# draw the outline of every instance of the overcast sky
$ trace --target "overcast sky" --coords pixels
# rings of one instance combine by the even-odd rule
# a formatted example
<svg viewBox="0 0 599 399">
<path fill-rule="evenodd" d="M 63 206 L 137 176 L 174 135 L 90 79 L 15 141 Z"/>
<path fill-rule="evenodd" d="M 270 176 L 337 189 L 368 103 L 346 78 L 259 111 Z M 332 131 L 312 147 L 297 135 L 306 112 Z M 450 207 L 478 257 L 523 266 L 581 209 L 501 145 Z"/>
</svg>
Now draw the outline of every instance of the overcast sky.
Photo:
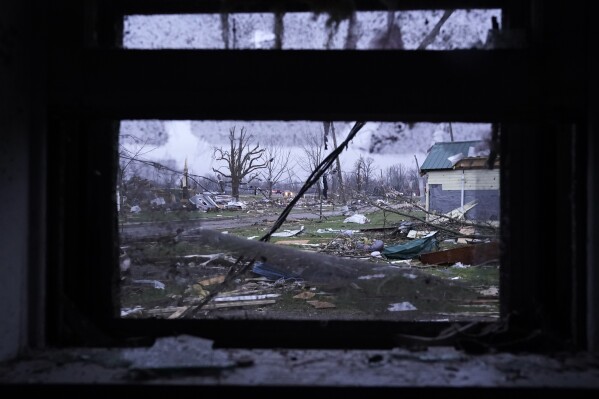
<svg viewBox="0 0 599 399">
<path fill-rule="evenodd" d="M 226 144 L 229 128 L 243 126 L 263 144 L 273 137 L 291 149 L 293 163 L 303 154 L 300 145 L 302 135 L 307 131 L 322 132 L 322 122 L 291 122 L 207 121 L 162 121 L 151 124 L 135 121 L 122 121 L 121 133 L 152 138 L 147 148 L 152 150 L 143 157 L 160 162 L 169 161 L 181 170 L 186 158 L 191 172 L 202 175 L 211 173 L 211 168 L 222 165 L 212 160 L 213 147 Z M 124 47 L 144 49 L 177 48 L 187 49 L 200 48 L 212 49 L 225 48 L 267 49 L 274 46 L 274 14 L 229 14 L 227 26 L 223 25 L 221 15 L 205 14 L 201 15 L 173 15 L 127 16 L 124 22 Z M 399 163 L 415 168 L 414 154 L 421 165 L 436 134 L 436 140 L 449 140 L 448 125 L 432 123 L 405 124 L 369 122 L 358 134 L 349 147 L 341 156 L 342 168 L 347 171 L 360 155 L 374 158 L 377 170 Z M 334 29 L 327 28 L 327 15 L 314 16 L 308 13 L 293 13 L 284 16 L 283 49 L 332 49 L 344 47 L 348 34 L 348 20 L 343 21 Z M 493 16 L 500 20 L 501 10 L 457 10 L 446 21 L 439 34 L 426 50 L 448 50 L 460 48 L 479 48 L 483 46 Z M 392 21 L 399 34 L 401 45 L 405 49 L 415 49 L 442 16 L 444 10 L 396 12 Z M 364 50 L 376 48 L 377 39 L 389 26 L 387 12 L 359 12 L 355 29 L 358 38 L 354 48 Z M 452 123 L 455 140 L 483 139 L 490 131 L 490 124 L 474 124 Z M 336 122 L 339 143 L 345 138 L 353 122 Z M 138 144 L 124 140 L 123 145 L 133 148 Z M 303 174 L 299 168 L 295 168 L 298 175 Z"/>
</svg>

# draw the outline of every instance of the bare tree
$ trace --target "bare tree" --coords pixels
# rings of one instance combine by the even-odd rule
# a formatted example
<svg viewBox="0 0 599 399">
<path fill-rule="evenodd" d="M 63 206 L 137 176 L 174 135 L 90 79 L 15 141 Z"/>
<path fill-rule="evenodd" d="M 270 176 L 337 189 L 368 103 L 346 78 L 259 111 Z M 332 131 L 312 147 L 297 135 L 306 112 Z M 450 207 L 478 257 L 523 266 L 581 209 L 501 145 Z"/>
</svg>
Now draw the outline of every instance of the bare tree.
<svg viewBox="0 0 599 399">
<path fill-rule="evenodd" d="M 316 134 L 313 132 L 308 132 L 305 136 L 305 140 L 302 147 L 305 157 L 299 159 L 298 166 L 309 174 L 315 171 L 324 158 L 324 148 L 323 133 Z M 317 184 L 317 190 L 320 197 L 321 187 L 320 180 Z"/>
<path fill-rule="evenodd" d="M 397 164 L 391 166 L 387 168 L 386 173 L 386 185 L 387 185 L 403 193 L 405 187 L 407 183 L 407 172 L 406 167 L 402 164 Z"/>
<path fill-rule="evenodd" d="M 264 161 L 263 156 L 265 149 L 260 147 L 259 143 L 253 144 L 253 135 L 247 133 L 246 129 L 242 127 L 237 135 L 234 125 L 229 132 L 229 139 L 230 145 L 229 149 L 219 148 L 214 148 L 213 158 L 218 161 L 224 161 L 227 165 L 212 170 L 218 175 L 226 179 L 230 179 L 232 190 L 232 196 L 239 201 L 239 188 L 243 179 L 247 177 L 249 183 L 258 176 L 258 171 L 265 168 L 267 163 Z"/>
<path fill-rule="evenodd" d="M 289 150 L 285 151 L 284 147 L 278 145 L 273 141 L 264 147 L 263 159 L 266 164 L 265 169 L 261 174 L 266 183 L 268 191 L 268 198 L 272 198 L 272 187 L 282 180 L 289 168 L 288 166 L 291 158 L 291 151 Z"/>
<path fill-rule="evenodd" d="M 370 157 L 365 158 L 361 155 L 354 165 L 354 168 L 356 176 L 356 188 L 358 192 L 366 191 L 369 190 L 371 182 L 373 178 L 375 170 L 374 163 L 374 159 Z"/>
<path fill-rule="evenodd" d="M 151 140 L 147 137 L 143 139 L 132 134 L 126 133 L 120 135 L 119 144 L 119 163 L 117 177 L 117 188 L 119 195 L 119 211 L 125 204 L 125 202 L 129 196 L 129 187 L 128 182 L 134 178 L 140 178 L 140 166 L 135 161 L 139 159 L 144 155 L 156 149 L 158 147 L 149 147 L 148 144 Z"/>
</svg>

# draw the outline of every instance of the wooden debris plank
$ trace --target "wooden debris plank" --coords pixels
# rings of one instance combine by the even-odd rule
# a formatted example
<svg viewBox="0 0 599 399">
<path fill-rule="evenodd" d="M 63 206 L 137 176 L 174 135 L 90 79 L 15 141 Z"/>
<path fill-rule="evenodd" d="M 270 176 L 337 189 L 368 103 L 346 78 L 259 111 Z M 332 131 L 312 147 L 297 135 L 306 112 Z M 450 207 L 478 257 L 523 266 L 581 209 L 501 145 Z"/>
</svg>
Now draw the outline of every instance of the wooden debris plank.
<svg viewBox="0 0 599 399">
<path fill-rule="evenodd" d="M 309 299 L 315 296 L 316 294 L 313 292 L 305 291 L 293 296 L 293 298 L 298 299 Z"/>
<path fill-rule="evenodd" d="M 203 285 L 204 286 L 208 286 L 222 283 L 225 279 L 225 275 L 220 275 L 211 278 L 200 281 L 199 284 Z"/>
<path fill-rule="evenodd" d="M 202 309 L 216 309 L 233 307 L 252 306 L 268 305 L 276 303 L 276 300 L 257 300 L 255 301 L 237 301 L 233 302 L 211 303 L 207 304 L 202 307 Z"/>
<path fill-rule="evenodd" d="M 271 288 L 265 288 L 267 289 L 253 290 L 236 290 L 232 291 L 222 292 L 217 295 L 217 297 L 222 297 L 240 295 L 262 294 L 270 294 L 272 290 Z"/>
<path fill-rule="evenodd" d="M 248 301 L 263 300 L 263 299 L 279 297 L 281 294 L 264 294 L 260 295 L 242 295 L 238 296 L 218 297 L 218 296 L 211 301 L 215 302 L 223 302 L 244 301 Z"/>
<path fill-rule="evenodd" d="M 314 308 L 319 309 L 334 308 L 337 306 L 333 304 L 333 303 L 321 301 L 313 300 L 315 301 L 306 301 L 306 302 L 314 307 Z"/>
<path fill-rule="evenodd" d="M 190 307 L 187 306 L 182 306 L 184 307 L 179 307 L 174 313 L 167 317 L 167 319 L 175 319 L 181 317 L 185 311 Z"/>
<path fill-rule="evenodd" d="M 278 240 L 280 241 L 276 241 L 275 244 L 286 245 L 303 245 L 308 244 L 310 240 Z"/>
<path fill-rule="evenodd" d="M 179 310 L 181 308 L 179 307 L 170 306 L 170 307 L 161 308 L 144 310 L 143 312 L 148 315 L 155 316 L 164 316 L 169 315 Z"/>
</svg>

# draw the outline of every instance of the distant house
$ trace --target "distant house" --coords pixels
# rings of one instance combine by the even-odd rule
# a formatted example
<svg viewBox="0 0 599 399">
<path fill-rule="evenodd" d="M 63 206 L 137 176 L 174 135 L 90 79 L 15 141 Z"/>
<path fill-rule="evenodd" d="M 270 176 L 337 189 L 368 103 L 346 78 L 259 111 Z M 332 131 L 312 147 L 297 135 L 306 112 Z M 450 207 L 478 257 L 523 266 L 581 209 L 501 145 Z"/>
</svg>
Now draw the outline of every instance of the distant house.
<svg viewBox="0 0 599 399">
<path fill-rule="evenodd" d="M 433 145 L 420 169 L 421 175 L 425 176 L 426 180 L 425 198 L 427 210 L 439 213 L 447 213 L 472 201 L 476 201 L 477 205 L 468 211 L 464 217 L 471 220 L 498 221 L 500 210 L 500 186 L 499 157 L 495 160 L 493 169 L 487 168 L 487 163 L 489 152 L 482 141 L 464 141 L 462 142 L 438 142 Z"/>
</svg>

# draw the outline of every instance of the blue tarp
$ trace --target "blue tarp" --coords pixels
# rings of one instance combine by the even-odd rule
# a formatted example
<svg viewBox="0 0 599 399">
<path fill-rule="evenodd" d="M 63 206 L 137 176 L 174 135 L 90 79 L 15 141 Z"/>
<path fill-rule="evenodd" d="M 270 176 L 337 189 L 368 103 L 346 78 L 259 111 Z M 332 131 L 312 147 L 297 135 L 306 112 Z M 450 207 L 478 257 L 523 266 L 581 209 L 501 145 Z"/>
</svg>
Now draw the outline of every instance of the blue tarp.
<svg viewBox="0 0 599 399">
<path fill-rule="evenodd" d="M 402 260 L 415 258 L 422 253 L 432 252 L 438 249 L 438 243 L 433 234 L 426 237 L 414 240 L 401 244 L 385 248 L 381 253 L 385 258 L 392 259 L 402 259 Z"/>
<path fill-rule="evenodd" d="M 260 261 L 256 261 L 253 267 L 252 271 L 257 274 L 267 278 L 271 280 L 278 280 L 282 279 L 287 280 L 302 280 L 302 278 L 295 274 L 281 270 L 275 266 Z"/>
</svg>

